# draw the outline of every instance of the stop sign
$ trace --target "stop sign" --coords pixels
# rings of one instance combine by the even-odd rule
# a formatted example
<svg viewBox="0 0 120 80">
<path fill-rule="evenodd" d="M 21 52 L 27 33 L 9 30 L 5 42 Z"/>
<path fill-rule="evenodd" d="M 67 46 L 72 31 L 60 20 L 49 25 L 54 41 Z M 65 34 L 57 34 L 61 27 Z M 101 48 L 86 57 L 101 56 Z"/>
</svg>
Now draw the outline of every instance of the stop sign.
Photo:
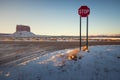
<svg viewBox="0 0 120 80">
<path fill-rule="evenodd" d="M 87 17 L 90 13 L 90 9 L 86 6 L 81 6 L 78 10 L 78 14 L 82 17 Z"/>
</svg>

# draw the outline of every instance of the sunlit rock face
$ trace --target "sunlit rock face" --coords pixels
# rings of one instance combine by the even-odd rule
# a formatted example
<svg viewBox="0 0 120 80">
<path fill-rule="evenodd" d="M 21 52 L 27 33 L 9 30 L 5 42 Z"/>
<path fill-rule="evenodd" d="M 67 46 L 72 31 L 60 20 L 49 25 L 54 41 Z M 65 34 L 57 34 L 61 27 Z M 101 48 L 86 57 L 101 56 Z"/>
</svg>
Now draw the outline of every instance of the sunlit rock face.
<svg viewBox="0 0 120 80">
<path fill-rule="evenodd" d="M 16 32 L 23 31 L 31 32 L 30 31 L 30 27 L 25 25 L 16 25 Z"/>
</svg>

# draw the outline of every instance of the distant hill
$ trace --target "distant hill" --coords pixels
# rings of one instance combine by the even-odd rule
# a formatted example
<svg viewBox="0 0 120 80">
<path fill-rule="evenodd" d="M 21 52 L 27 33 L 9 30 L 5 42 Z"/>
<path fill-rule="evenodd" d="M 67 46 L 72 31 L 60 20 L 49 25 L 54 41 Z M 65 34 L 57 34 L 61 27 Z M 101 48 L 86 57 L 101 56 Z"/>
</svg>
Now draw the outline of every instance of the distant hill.
<svg viewBox="0 0 120 80">
<path fill-rule="evenodd" d="M 120 38 L 120 34 L 112 34 L 112 35 L 89 35 L 89 37 L 111 37 L 111 38 Z M 57 38 L 57 37 L 72 37 L 72 38 L 79 38 L 79 36 L 66 36 L 66 35 L 64 36 L 63 34 L 62 36 L 54 36 L 54 35 L 36 35 L 36 37 L 56 37 Z M 14 34 L 15 36 L 22 36 L 20 34 L 18 31 L 17 33 L 16 32 L 12 34 L 12 33 L 0 33 L 0 36 L 10 36 Z M 26 37 L 29 36 L 30 37 L 30 35 L 33 36 L 36 34 L 30 32 L 30 34 L 29 34 L 29 32 L 24 32 L 22 33 L 24 36 L 26 36 Z M 82 37 L 85 37 L 85 36 L 82 36 Z M 16 33 L 16 34 L 15 34 Z M 25 34 L 24 33 L 25 33 Z"/>
</svg>

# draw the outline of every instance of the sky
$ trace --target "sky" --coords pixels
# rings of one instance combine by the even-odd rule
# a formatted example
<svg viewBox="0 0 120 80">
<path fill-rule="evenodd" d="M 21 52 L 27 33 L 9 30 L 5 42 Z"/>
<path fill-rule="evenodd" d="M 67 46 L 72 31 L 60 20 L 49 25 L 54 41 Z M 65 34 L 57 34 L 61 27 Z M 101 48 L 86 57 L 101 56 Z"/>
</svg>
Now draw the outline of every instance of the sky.
<svg viewBox="0 0 120 80">
<path fill-rule="evenodd" d="M 101 35 L 116 34 L 120 34 L 120 0 L 0 0 L 0 33 L 14 33 L 16 28 L 16 25 L 22 24 L 23 25 L 27 25 L 31 27 L 31 31 L 36 34 L 43 35 L 61 35 L 78 36 L 80 32 L 79 31 L 79 21 L 78 8 L 83 5 L 87 5 L 90 9 L 90 15 L 88 16 L 89 20 L 89 35 Z M 85 35 L 86 33 L 86 18 L 82 18 L 82 35 Z"/>
</svg>

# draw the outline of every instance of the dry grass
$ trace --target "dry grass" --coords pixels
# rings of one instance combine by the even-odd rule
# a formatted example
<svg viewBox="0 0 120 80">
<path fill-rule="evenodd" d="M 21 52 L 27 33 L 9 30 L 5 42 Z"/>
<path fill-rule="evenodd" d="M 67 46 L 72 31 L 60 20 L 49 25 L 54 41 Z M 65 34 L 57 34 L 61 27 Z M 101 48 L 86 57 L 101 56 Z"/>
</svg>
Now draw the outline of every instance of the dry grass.
<svg viewBox="0 0 120 80">
<path fill-rule="evenodd" d="M 63 49 L 74 48 L 79 47 L 79 42 L 4 42 L 0 41 L 0 56 L 1 54 L 0 59 L 0 64 L 2 64 L 15 60 L 28 56 L 32 55 L 33 53 L 36 54 L 40 53 L 39 49 L 40 51 L 41 49 L 47 51 L 51 51 L 49 52 Z M 114 41 L 110 42 L 106 42 L 100 41 L 102 42 L 97 41 L 99 42 L 89 42 L 89 45 L 120 45 L 120 42 L 112 42 Z M 70 56 L 74 58 L 75 56 L 75 59 L 77 54 L 79 51 L 79 49 L 77 49 L 73 50 L 72 52 L 70 52 L 68 56 Z M 7 55 L 11 55 L 13 53 L 17 53 L 16 55 L 12 56 L 10 56 L 7 58 L 2 59 L 3 56 Z M 83 41 L 82 46 L 85 44 Z M 34 53 L 35 51 L 39 51 L 35 53 Z M 25 51 L 28 53 L 23 52 Z M 18 56 L 20 57 L 15 57 Z"/>
</svg>

